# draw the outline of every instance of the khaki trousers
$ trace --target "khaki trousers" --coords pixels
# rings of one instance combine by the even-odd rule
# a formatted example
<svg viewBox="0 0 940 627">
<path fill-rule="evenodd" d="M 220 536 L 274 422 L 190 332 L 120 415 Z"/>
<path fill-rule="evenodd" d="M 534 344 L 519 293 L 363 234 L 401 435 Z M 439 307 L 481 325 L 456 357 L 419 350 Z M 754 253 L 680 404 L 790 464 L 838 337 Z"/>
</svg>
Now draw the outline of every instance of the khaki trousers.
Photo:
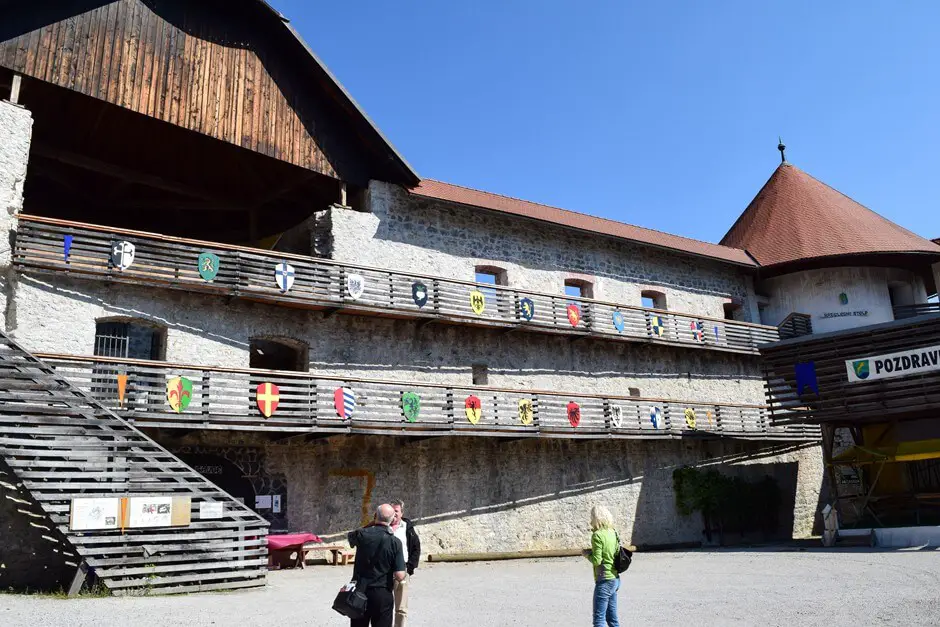
<svg viewBox="0 0 940 627">
<path fill-rule="evenodd" d="M 395 627 L 406 627 L 408 608 L 408 589 L 410 581 L 410 576 L 406 574 L 403 581 L 396 581 L 393 590 L 395 605 Z"/>
</svg>

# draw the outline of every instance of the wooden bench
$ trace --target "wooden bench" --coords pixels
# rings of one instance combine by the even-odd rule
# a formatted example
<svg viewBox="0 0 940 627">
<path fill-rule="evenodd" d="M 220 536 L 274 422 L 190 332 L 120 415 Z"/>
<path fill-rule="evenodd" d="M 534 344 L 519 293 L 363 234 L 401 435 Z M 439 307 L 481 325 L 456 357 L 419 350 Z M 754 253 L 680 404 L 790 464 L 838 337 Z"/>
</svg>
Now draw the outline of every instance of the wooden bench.
<svg viewBox="0 0 940 627">
<path fill-rule="evenodd" d="M 338 565 L 347 565 L 354 560 L 355 554 L 355 550 L 343 544 L 334 544 L 308 543 L 303 546 L 303 560 L 306 561 L 308 552 L 317 551 L 331 551 L 331 556 L 330 563 L 335 566 Z"/>
</svg>

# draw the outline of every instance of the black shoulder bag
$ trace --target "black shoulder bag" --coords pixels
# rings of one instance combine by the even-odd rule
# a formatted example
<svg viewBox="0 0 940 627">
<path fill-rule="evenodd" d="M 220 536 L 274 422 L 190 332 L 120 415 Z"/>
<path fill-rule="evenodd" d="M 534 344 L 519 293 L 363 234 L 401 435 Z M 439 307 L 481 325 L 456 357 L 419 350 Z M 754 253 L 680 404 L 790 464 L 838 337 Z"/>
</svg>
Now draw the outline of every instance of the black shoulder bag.
<svg viewBox="0 0 940 627">
<path fill-rule="evenodd" d="M 366 595 L 367 584 L 360 580 L 353 579 L 341 588 L 333 602 L 332 609 L 344 616 L 354 620 L 365 616 L 368 604 L 368 599 Z M 371 568 L 377 555 L 386 545 L 384 539 L 373 552 L 368 562 L 368 568 Z"/>
<path fill-rule="evenodd" d="M 619 535 L 615 532 L 618 548 L 618 550 L 614 558 L 613 566 L 618 574 L 625 572 L 630 566 L 632 562 L 632 552 L 620 544 Z"/>
</svg>

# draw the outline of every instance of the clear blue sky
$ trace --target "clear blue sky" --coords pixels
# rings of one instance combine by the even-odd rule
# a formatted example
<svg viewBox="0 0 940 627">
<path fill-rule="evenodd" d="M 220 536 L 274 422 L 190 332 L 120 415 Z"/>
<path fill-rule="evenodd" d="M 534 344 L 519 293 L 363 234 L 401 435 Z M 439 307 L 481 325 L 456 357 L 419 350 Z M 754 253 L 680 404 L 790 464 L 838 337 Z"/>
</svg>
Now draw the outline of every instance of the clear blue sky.
<svg viewBox="0 0 940 627">
<path fill-rule="evenodd" d="M 940 151 L 940 2 L 801 1 L 777 2 L 747 0 L 648 2 L 625 0 L 479 0 L 459 2 L 448 0 L 345 0 L 341 2 L 274 0 L 274 5 L 284 13 L 421 176 L 541 202 L 710 241 L 718 241 L 779 163 L 777 136 L 782 134 L 790 162 L 885 216 L 924 236 L 940 237 L 938 155 Z"/>
</svg>

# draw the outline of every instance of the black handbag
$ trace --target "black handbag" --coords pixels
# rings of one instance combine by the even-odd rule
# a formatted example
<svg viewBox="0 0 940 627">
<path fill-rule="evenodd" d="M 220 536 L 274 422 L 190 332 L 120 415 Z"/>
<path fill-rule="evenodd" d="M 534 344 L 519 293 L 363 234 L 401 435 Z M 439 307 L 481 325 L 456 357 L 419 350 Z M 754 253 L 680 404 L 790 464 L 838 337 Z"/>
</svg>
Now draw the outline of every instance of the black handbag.
<svg viewBox="0 0 940 627">
<path fill-rule="evenodd" d="M 615 531 L 618 548 L 618 551 L 614 558 L 613 566 L 618 574 L 625 572 L 630 566 L 632 562 L 632 552 L 620 544 L 619 535 Z"/>
<path fill-rule="evenodd" d="M 353 580 L 348 584 L 342 587 L 338 593 L 331 608 L 342 615 L 351 619 L 357 619 L 361 618 L 365 615 L 368 604 L 368 600 L 363 590 L 358 589 L 357 581 Z"/>
</svg>

